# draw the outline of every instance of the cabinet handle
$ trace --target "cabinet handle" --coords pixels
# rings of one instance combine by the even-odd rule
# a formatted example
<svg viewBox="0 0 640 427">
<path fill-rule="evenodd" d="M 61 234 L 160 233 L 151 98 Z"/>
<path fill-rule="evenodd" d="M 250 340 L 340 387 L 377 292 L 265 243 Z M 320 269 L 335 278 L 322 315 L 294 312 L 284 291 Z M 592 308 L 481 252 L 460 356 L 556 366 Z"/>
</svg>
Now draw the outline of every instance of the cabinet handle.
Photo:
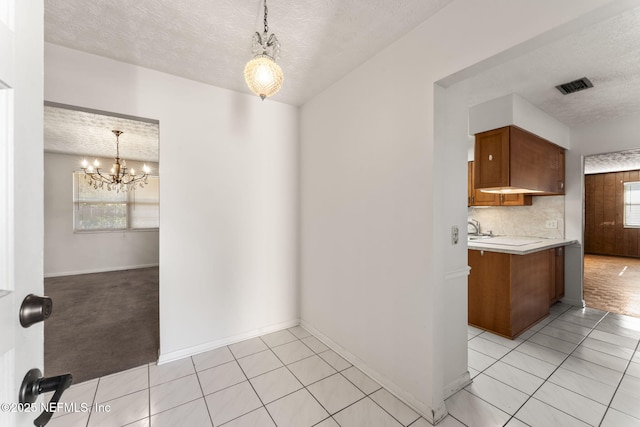
<svg viewBox="0 0 640 427">
<path fill-rule="evenodd" d="M 560 184 L 560 188 L 563 189 L 564 187 L 564 182 L 561 181 Z"/>
<path fill-rule="evenodd" d="M 488 159 L 490 161 L 494 160 L 493 159 L 493 155 L 491 154 L 489 154 Z"/>
</svg>

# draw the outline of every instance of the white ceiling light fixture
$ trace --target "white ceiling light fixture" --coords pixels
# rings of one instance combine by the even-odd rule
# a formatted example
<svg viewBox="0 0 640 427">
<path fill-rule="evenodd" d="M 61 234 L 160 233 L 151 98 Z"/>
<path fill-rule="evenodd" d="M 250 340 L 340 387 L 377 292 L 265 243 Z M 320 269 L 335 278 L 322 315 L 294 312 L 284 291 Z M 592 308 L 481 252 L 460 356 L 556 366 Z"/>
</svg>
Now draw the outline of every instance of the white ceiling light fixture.
<svg viewBox="0 0 640 427">
<path fill-rule="evenodd" d="M 245 79 L 248 86 L 251 90 L 263 100 L 267 97 L 271 96 L 278 92 L 282 85 L 283 81 L 283 73 L 280 67 L 275 61 L 279 58 L 280 44 L 275 34 L 268 35 L 268 30 L 267 16 L 268 12 L 266 0 L 264 0 L 264 33 L 256 32 L 253 37 L 253 50 L 254 58 L 247 63 L 244 70 Z"/>
<path fill-rule="evenodd" d="M 125 160 L 119 158 L 119 137 L 123 132 L 119 130 L 111 130 L 116 137 L 116 154 L 115 161 L 109 173 L 103 173 L 100 169 L 100 164 L 97 159 L 90 165 L 85 158 L 82 162 L 82 168 L 85 173 L 85 179 L 89 180 L 89 185 L 94 187 L 94 189 L 105 188 L 110 191 L 115 190 L 118 192 L 134 189 L 139 183 L 141 187 L 148 183 L 147 178 L 150 170 L 146 163 L 143 167 L 143 174 L 137 176 L 134 169 L 128 169 Z"/>
</svg>

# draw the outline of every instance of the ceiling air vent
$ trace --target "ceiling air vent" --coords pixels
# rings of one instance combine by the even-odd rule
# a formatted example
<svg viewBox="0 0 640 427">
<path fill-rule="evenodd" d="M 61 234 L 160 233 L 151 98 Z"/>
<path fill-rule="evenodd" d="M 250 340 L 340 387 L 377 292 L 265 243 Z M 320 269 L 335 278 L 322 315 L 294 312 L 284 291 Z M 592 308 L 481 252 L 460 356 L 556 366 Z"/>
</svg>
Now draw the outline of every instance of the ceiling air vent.
<svg viewBox="0 0 640 427">
<path fill-rule="evenodd" d="M 564 95 L 570 94 L 576 92 L 593 87 L 593 85 L 588 78 L 584 77 L 583 78 L 566 83 L 556 86 L 555 87 Z"/>
</svg>

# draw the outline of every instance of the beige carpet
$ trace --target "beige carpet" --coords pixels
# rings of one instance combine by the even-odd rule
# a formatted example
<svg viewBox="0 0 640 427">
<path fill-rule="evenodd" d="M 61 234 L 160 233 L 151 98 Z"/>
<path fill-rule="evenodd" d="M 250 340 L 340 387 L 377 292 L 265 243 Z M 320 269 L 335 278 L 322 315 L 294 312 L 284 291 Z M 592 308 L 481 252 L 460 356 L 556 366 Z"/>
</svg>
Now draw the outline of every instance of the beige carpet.
<svg viewBox="0 0 640 427">
<path fill-rule="evenodd" d="M 44 357 L 45 375 L 51 376 L 69 372 L 73 374 L 75 384 L 138 366 L 156 360 L 159 346 L 158 267 L 111 272 L 49 278 L 45 279 L 45 294 L 53 299 L 53 313 L 45 323 Z"/>
</svg>

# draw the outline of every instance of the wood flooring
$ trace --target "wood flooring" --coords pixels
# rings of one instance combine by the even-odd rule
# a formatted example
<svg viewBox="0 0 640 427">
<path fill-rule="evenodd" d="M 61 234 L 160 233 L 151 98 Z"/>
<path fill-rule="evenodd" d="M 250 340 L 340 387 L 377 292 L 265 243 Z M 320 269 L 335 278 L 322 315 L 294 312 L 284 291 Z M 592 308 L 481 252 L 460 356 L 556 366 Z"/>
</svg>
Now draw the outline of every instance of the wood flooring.
<svg viewBox="0 0 640 427">
<path fill-rule="evenodd" d="M 633 316 L 640 317 L 640 259 L 634 258 L 585 254 L 584 261 L 584 297 L 587 307 Z"/>
</svg>

